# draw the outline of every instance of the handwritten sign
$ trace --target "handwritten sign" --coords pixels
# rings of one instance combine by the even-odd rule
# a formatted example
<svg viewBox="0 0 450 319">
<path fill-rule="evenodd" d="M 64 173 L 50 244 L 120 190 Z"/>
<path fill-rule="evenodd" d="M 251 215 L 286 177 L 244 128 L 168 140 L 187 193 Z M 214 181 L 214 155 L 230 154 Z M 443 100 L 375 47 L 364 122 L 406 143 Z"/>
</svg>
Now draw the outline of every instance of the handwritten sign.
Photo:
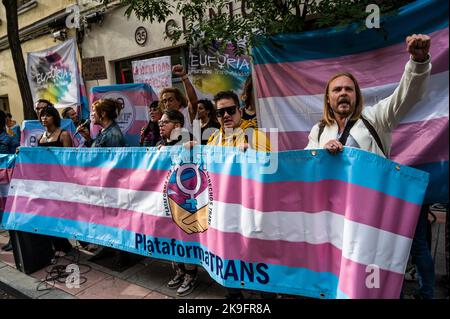
<svg viewBox="0 0 450 319">
<path fill-rule="evenodd" d="M 165 57 L 160 57 L 143 60 L 136 61 L 132 61 L 133 77 L 135 83 L 145 83 L 151 86 L 155 92 L 159 95 L 160 91 L 164 88 L 172 86 L 171 63 L 170 56 L 163 56 Z"/>
</svg>

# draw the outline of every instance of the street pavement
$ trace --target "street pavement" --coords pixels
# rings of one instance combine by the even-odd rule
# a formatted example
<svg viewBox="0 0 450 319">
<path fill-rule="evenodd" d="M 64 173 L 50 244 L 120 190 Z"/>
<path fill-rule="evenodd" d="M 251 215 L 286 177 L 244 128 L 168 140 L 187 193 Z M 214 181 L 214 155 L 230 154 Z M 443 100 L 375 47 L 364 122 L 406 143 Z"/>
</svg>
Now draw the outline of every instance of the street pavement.
<svg viewBox="0 0 450 319">
<path fill-rule="evenodd" d="M 45 281 L 51 271 L 58 268 L 54 264 L 29 275 L 22 273 L 16 269 L 12 252 L 0 251 L 0 299 L 11 298 L 56 299 L 168 299 L 177 298 L 176 291 L 165 286 L 175 273 L 171 262 L 149 258 L 136 258 L 136 263 L 127 269 L 118 271 L 114 270 L 107 264 L 95 263 L 88 261 L 95 253 L 81 249 L 69 257 L 59 258 L 56 265 L 63 266 L 60 271 L 76 260 L 80 271 L 80 283 L 78 288 L 70 282 L 66 285 L 66 278 Z M 444 245 L 445 247 L 445 213 L 437 213 L 437 220 L 432 227 L 432 253 L 435 261 L 436 277 L 436 284 L 435 299 L 448 299 L 448 279 L 446 275 Z M 181 299 L 223 299 L 227 292 L 225 288 L 214 281 L 205 270 L 199 267 L 198 283 L 196 289 L 189 295 Z M 407 296 L 412 294 L 419 284 L 415 281 L 409 282 L 405 281 L 404 291 Z M 261 293 L 254 291 L 245 291 L 244 296 L 248 299 L 261 299 Z M 8 231 L 0 231 L 0 246 L 4 245 L 8 240 Z M 280 295 L 281 298 L 302 298 L 297 296 Z M 11 290 L 17 292 L 12 294 Z"/>
</svg>

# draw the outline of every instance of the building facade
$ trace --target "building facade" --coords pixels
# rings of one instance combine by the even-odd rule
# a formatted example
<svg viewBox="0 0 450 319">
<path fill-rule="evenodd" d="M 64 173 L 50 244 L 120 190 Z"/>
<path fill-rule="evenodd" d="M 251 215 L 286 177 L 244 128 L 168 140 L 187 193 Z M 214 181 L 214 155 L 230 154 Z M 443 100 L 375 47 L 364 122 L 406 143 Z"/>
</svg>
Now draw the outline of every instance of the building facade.
<svg viewBox="0 0 450 319">
<path fill-rule="evenodd" d="M 77 0 L 18 0 L 18 9 L 19 29 L 25 63 L 27 58 L 27 53 L 46 49 L 55 45 L 64 38 L 57 39 L 53 35 L 64 28 L 66 18 L 68 14 L 65 9 L 72 5 L 76 4 Z M 22 101 L 17 81 L 17 79 L 7 37 L 6 14 L 4 5 L 0 5 L 0 109 L 11 113 L 19 124 L 23 119 Z M 72 36 L 76 33 L 69 31 L 66 36 Z"/>
<path fill-rule="evenodd" d="M 176 14 L 163 23 L 152 23 L 140 21 L 132 14 L 128 19 L 125 14 L 126 8 L 117 1 L 111 3 L 106 6 L 95 0 L 18 0 L 20 35 L 25 62 L 27 62 L 27 53 L 44 50 L 56 45 L 71 37 L 76 37 L 78 46 L 78 61 L 80 69 L 87 72 L 91 66 L 85 61 L 92 60 L 104 61 L 102 76 L 85 78 L 87 93 L 93 86 L 132 83 L 133 79 L 131 66 L 133 61 L 163 56 L 170 56 L 172 65 L 181 64 L 187 68 L 189 53 L 188 47 L 183 41 L 174 45 L 165 33 L 175 24 L 182 26 L 184 21 L 181 16 Z M 5 8 L 0 5 L 0 109 L 11 112 L 16 120 L 20 123 L 23 119 L 22 102 L 7 38 Z M 175 87 L 183 88 L 180 79 L 173 77 L 172 82 Z M 242 10 L 239 3 L 229 12 Z"/>
<path fill-rule="evenodd" d="M 85 79 L 85 83 L 88 90 L 94 86 L 103 85 L 133 83 L 132 67 L 132 61 L 164 56 L 170 56 L 172 65 L 181 64 L 186 67 L 188 60 L 188 49 L 186 45 L 182 43 L 173 45 L 171 40 L 165 37 L 165 31 L 168 23 L 152 23 L 139 21 L 133 14 L 128 19 L 125 15 L 126 7 L 120 6 L 114 6 L 102 11 L 103 19 L 102 23 L 92 24 L 89 29 L 85 30 L 83 39 L 79 45 L 83 60 L 96 57 L 104 58 L 106 70 L 106 78 L 90 80 Z M 181 81 L 177 78 L 173 78 L 173 85 L 182 88 Z M 171 22 L 181 23 L 180 15 L 171 17 Z M 102 10 L 101 5 L 97 9 Z"/>
<path fill-rule="evenodd" d="M 118 1 L 114 2 L 106 7 L 97 1 L 75 0 L 18 0 L 18 6 L 20 35 L 25 63 L 27 62 L 27 53 L 44 50 L 56 45 L 70 37 L 76 37 L 78 42 L 79 64 L 82 70 L 84 58 L 103 57 L 105 62 L 106 72 L 106 77 L 85 81 L 87 91 L 94 86 L 127 83 L 133 82 L 131 67 L 132 61 L 154 57 L 170 55 L 173 64 L 187 65 L 188 51 L 186 46 L 182 44 L 173 46 L 171 40 L 165 38 L 166 23 L 145 23 L 132 16 L 128 19 L 125 15 L 126 8 L 120 5 Z M 7 37 L 6 18 L 5 8 L 0 5 L 0 109 L 12 113 L 14 118 L 20 123 L 23 119 L 22 101 Z M 77 11 L 80 16 L 78 25 L 68 25 L 66 20 Z M 180 79 L 174 79 L 174 85 L 181 87 Z M 182 19 L 176 16 L 171 19 Z"/>
</svg>

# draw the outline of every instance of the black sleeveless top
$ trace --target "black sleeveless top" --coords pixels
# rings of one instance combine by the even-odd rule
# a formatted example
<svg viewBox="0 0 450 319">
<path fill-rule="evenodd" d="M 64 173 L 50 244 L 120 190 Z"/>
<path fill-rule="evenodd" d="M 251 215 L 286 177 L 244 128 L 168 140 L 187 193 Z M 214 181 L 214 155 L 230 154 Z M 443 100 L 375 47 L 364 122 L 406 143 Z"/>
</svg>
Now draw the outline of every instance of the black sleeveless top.
<svg viewBox="0 0 450 319">
<path fill-rule="evenodd" d="M 49 147 L 63 147 L 63 143 L 60 141 L 60 137 L 62 133 L 65 130 L 61 130 L 60 134 L 58 136 L 57 140 L 52 142 L 42 143 L 40 141 L 42 137 L 42 135 L 39 139 L 38 142 L 38 146 Z"/>
<path fill-rule="evenodd" d="M 256 118 L 256 111 L 255 114 L 251 115 L 247 113 L 246 113 L 245 109 L 244 110 L 243 108 L 242 119 L 247 120 L 251 120 Z"/>
</svg>

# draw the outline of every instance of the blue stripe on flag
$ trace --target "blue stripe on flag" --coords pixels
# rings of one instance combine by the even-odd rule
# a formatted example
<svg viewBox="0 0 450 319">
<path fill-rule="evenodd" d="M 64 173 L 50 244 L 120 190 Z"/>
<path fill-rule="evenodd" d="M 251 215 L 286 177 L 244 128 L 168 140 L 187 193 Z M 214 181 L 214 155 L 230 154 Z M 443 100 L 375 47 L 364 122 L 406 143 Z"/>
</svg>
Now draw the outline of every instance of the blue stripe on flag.
<svg viewBox="0 0 450 319">
<path fill-rule="evenodd" d="M 91 89 L 91 93 L 104 93 L 112 91 L 134 91 L 147 90 L 150 92 L 152 91 L 151 87 L 147 84 L 143 83 L 131 83 L 127 84 L 120 84 L 112 85 L 100 86 L 92 87 Z"/>
<path fill-rule="evenodd" d="M 0 154 L 0 169 L 9 169 L 14 167 L 16 158 L 17 157 L 16 154 Z"/>
<path fill-rule="evenodd" d="M 432 204 L 433 203 L 449 203 L 449 182 L 448 178 L 449 174 L 449 161 L 432 163 L 414 166 L 416 169 L 424 171 L 430 174 L 430 180 L 429 185 L 426 192 L 424 203 Z"/>
<path fill-rule="evenodd" d="M 21 150 L 17 159 L 17 164 L 36 164 L 59 165 L 86 167 L 115 168 L 146 169 L 167 170 L 171 168 L 171 162 L 166 160 L 162 160 L 164 152 L 159 151 L 155 148 L 132 147 L 120 148 L 50 148 L 23 147 Z M 143 160 L 142 157 L 148 157 L 148 160 Z"/>
<path fill-rule="evenodd" d="M 102 225 L 36 215 L 13 212 L 14 213 L 4 212 L 2 221 L 14 220 L 14 224 L 2 223 L 0 228 L 23 231 L 80 240 L 111 247 L 142 255 L 149 256 L 147 251 L 135 248 L 136 233 L 125 230 Z M 287 267 L 287 266 L 267 264 L 267 274 L 270 281 L 266 284 L 261 284 L 256 279 L 251 282 L 246 276 L 245 289 L 258 290 L 300 295 L 318 298 L 324 298 L 335 299 L 338 285 L 338 279 L 334 274 L 326 272 L 317 272 L 304 268 Z M 189 258 L 153 252 L 150 257 L 155 258 L 200 265 L 205 269 L 214 280 L 223 285 L 234 288 L 242 288 L 240 277 L 238 281 L 230 279 L 224 280 L 217 274 L 216 269 L 212 269 L 198 258 Z M 204 252 L 210 252 L 208 248 L 196 242 L 184 242 L 175 240 L 173 244 L 184 246 L 192 246 L 202 248 Z M 157 237 L 162 242 L 171 242 L 171 239 Z M 348 298 L 343 292 L 338 292 L 339 298 Z M 224 273 L 228 260 L 223 259 L 224 267 L 222 273 Z M 237 274 L 240 275 L 240 269 L 236 263 Z M 156 237 L 147 236 L 146 240 L 152 240 Z M 297 288 L 292 284 L 297 282 L 297 286 L 302 288 Z M 130 244 L 124 247 L 123 243 Z"/>
<path fill-rule="evenodd" d="M 396 16 L 381 18 L 384 29 L 390 31 L 386 34 L 387 40 L 382 36 L 385 34 L 374 28 L 357 33 L 359 26 L 354 24 L 345 29 L 339 28 L 330 28 L 308 32 L 289 34 L 283 34 L 271 37 L 277 46 L 272 45 L 268 42 L 253 49 L 254 64 L 280 63 L 339 57 L 382 48 L 404 42 L 407 35 L 415 33 L 423 33 L 428 34 L 448 27 L 448 18 L 449 4 L 447 0 L 420 0 L 401 8 Z M 352 39 L 351 45 L 347 45 L 350 37 Z M 326 43 L 326 50 L 322 49 Z"/>
</svg>

